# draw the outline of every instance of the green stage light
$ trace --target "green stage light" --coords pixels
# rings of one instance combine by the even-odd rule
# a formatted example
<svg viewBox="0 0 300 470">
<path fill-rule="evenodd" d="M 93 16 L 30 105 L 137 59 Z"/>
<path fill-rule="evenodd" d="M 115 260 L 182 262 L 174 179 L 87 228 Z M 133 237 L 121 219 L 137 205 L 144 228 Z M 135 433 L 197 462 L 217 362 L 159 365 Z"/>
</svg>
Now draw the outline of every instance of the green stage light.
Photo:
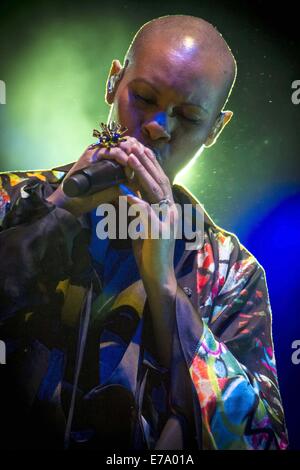
<svg viewBox="0 0 300 470">
<path fill-rule="evenodd" d="M 95 140 L 92 136 L 92 129 L 107 118 L 108 108 L 104 101 L 105 85 L 112 59 L 117 58 L 122 60 L 130 35 L 128 23 L 122 25 L 114 18 L 106 21 L 106 25 L 100 25 L 98 20 L 92 21 L 89 17 L 88 21 L 82 20 L 70 21 L 66 24 L 56 21 L 40 32 L 36 31 L 34 41 L 24 49 L 9 71 L 7 82 L 7 103 L 1 112 L 6 114 L 2 118 L 5 130 L 1 144 L 1 171 L 12 169 L 34 169 L 47 168 L 77 160 L 85 148 Z M 109 41 L 107 39 L 112 28 L 112 22 L 115 33 Z"/>
</svg>

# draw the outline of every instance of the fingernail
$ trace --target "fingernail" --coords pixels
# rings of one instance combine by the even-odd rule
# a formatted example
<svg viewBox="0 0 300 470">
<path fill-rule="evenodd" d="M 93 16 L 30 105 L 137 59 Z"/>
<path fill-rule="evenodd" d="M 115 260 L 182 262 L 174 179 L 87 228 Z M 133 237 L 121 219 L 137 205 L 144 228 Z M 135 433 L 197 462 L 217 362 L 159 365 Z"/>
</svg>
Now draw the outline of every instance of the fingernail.
<svg viewBox="0 0 300 470">
<path fill-rule="evenodd" d="M 130 190 L 127 186 L 123 184 L 119 184 L 119 188 L 121 192 L 125 195 L 130 195 L 138 198 L 137 194 Z"/>
</svg>

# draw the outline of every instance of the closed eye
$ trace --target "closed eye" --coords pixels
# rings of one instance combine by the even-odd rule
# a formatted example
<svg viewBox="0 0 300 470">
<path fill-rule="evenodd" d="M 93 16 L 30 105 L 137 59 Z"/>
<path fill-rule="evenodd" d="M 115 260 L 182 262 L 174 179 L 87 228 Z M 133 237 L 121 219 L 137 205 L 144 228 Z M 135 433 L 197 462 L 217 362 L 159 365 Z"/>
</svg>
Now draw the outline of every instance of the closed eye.
<svg viewBox="0 0 300 470">
<path fill-rule="evenodd" d="M 197 125 L 201 123 L 203 119 L 202 118 L 192 117 L 188 117 L 186 114 L 176 107 L 175 107 L 170 115 L 172 116 L 176 116 L 180 119 L 186 121 L 187 123 L 191 123 Z"/>
<path fill-rule="evenodd" d="M 153 104 L 151 105 L 155 104 L 155 101 L 153 99 L 147 98 L 141 95 L 134 93 L 133 95 L 135 98 L 136 99 L 140 101 L 148 104 Z"/>
<path fill-rule="evenodd" d="M 183 119 L 188 122 L 196 125 L 201 123 L 202 119 L 195 119 L 189 118 L 181 114 L 178 116 L 182 119 Z"/>
</svg>

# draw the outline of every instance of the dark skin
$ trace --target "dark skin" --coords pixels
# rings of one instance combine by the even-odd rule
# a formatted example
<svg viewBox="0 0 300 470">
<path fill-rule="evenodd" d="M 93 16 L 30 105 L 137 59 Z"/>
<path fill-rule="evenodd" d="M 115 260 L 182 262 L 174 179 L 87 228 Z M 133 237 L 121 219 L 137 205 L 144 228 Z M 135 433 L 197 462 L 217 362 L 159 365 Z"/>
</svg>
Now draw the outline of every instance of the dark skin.
<svg viewBox="0 0 300 470">
<path fill-rule="evenodd" d="M 149 303 L 152 319 L 157 354 L 161 364 L 167 367 L 170 363 L 174 320 L 174 306 L 178 286 L 173 267 L 173 260 L 175 244 L 175 235 L 178 217 L 172 194 L 172 182 L 178 171 L 184 167 L 202 145 L 210 146 L 214 143 L 219 134 L 232 117 L 232 111 L 220 112 L 226 97 L 226 75 L 223 69 L 199 53 L 197 39 L 186 41 L 184 36 L 176 44 L 154 38 L 147 46 L 147 51 L 140 50 L 124 70 L 118 60 L 113 60 L 109 76 L 117 75 L 119 79 L 111 92 L 107 91 L 106 100 L 111 106 L 110 120 L 114 120 L 127 127 L 127 140 L 109 151 L 103 148 L 87 149 L 70 171 L 69 175 L 76 170 L 105 158 L 113 159 L 123 165 L 128 179 L 128 187 L 138 193 L 140 199 L 128 196 L 128 204 L 137 204 L 146 208 L 149 218 L 154 219 L 162 227 L 149 203 L 155 203 L 168 196 L 172 203 L 169 212 L 173 235 L 168 239 L 157 239 L 133 240 L 133 250 Z M 59 188 L 47 199 L 77 216 L 93 209 L 103 202 L 115 202 L 121 193 L 118 187 L 113 187 L 92 196 L 68 199 Z M 170 417 L 155 448 L 162 450 L 168 441 L 168 448 L 182 448 L 180 427 L 176 419 Z M 159 150 L 159 162 L 155 155 L 151 149 Z M 129 180 L 134 170 L 134 178 Z"/>
</svg>

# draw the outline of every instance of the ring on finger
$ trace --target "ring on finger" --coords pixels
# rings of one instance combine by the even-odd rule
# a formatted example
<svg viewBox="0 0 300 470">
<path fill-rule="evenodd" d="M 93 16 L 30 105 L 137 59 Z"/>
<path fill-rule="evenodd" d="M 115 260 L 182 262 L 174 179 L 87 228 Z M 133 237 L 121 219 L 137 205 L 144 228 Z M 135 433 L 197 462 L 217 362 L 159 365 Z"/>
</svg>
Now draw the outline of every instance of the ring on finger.
<svg viewBox="0 0 300 470">
<path fill-rule="evenodd" d="M 159 208 L 165 205 L 169 206 L 171 205 L 171 201 L 168 197 L 164 197 L 166 198 L 161 199 L 158 203 Z"/>
</svg>

